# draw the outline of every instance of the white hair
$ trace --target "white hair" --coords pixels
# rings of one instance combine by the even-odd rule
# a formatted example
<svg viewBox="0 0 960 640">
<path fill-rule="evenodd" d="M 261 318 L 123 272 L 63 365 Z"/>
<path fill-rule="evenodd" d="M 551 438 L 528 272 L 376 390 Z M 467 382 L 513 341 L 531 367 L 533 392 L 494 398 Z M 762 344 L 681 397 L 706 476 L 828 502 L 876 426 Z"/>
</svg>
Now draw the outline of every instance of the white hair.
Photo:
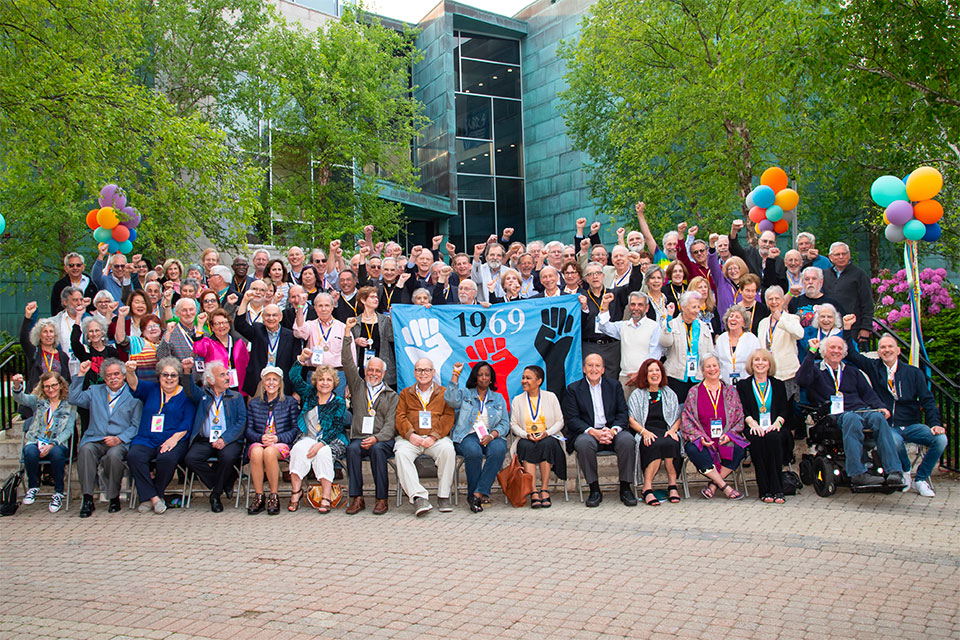
<svg viewBox="0 0 960 640">
<path fill-rule="evenodd" d="M 64 256 L 63 261 L 65 268 L 70 259 L 75 258 L 80 258 L 81 263 L 85 264 L 85 260 L 83 256 L 79 253 L 75 252 L 69 252 Z"/>
<path fill-rule="evenodd" d="M 825 354 L 827 346 L 828 341 L 833 340 L 839 340 L 843 346 L 843 357 L 847 357 L 846 356 L 848 352 L 847 342 L 840 336 L 838 335 L 826 336 L 820 343 L 819 350 L 821 356 Z"/>
<path fill-rule="evenodd" d="M 231 269 L 229 267 L 222 265 L 216 265 L 210 269 L 210 275 L 217 275 L 221 277 L 225 282 L 229 282 L 233 276 Z"/>
<path fill-rule="evenodd" d="M 691 301 L 695 301 L 698 305 L 702 299 L 702 296 L 696 291 L 686 291 L 679 297 L 678 303 L 680 307 L 686 307 Z"/>
<path fill-rule="evenodd" d="M 797 234 L 797 240 L 799 241 L 800 238 L 805 238 L 809 240 L 811 244 L 815 246 L 816 242 L 816 239 L 813 233 L 808 232 L 804 231 Z"/>
<path fill-rule="evenodd" d="M 676 237 L 678 242 L 680 240 L 678 232 L 674 230 L 666 232 L 662 239 L 662 244 L 665 246 L 669 237 Z"/>
<path fill-rule="evenodd" d="M 179 314 L 180 310 L 182 306 L 187 304 L 191 305 L 196 310 L 196 304 L 193 299 L 184 297 L 179 298 L 174 306 L 174 310 Z"/>
<path fill-rule="evenodd" d="M 801 277 L 805 277 L 809 273 L 815 275 L 818 280 L 823 281 L 823 271 L 821 268 L 814 266 L 808 266 L 801 271 Z"/>
<path fill-rule="evenodd" d="M 251 257 L 251 263 L 255 260 L 257 256 L 261 254 L 265 254 L 269 260 L 270 256 L 270 252 L 265 249 L 261 248 L 254 251 Z"/>
<path fill-rule="evenodd" d="M 108 290 L 103 289 L 103 290 L 98 291 L 93 300 L 94 304 L 104 299 L 108 299 L 110 302 L 114 302 L 115 300 L 112 294 Z"/>
<path fill-rule="evenodd" d="M 849 250 L 849 245 L 841 241 L 838 241 L 831 244 L 829 250 L 829 254 L 833 253 L 835 249 L 843 248 Z"/>
<path fill-rule="evenodd" d="M 214 375 L 213 368 L 217 366 L 222 367 L 226 369 L 226 365 L 221 361 L 217 360 L 213 360 L 205 364 L 203 379 L 204 384 L 212 385 L 214 381 Z"/>
</svg>

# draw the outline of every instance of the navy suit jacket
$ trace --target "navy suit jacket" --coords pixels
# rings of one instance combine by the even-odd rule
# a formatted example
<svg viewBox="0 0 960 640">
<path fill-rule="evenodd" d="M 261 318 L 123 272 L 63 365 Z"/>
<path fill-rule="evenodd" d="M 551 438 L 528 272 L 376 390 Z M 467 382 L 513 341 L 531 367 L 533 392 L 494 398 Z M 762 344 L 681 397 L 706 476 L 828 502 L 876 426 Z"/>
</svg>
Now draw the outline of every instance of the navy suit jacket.
<svg viewBox="0 0 960 640">
<path fill-rule="evenodd" d="M 221 437 L 227 445 L 243 436 L 246 423 L 246 404 L 240 393 L 229 388 L 223 395 L 223 406 L 225 430 Z M 197 386 L 193 380 L 192 376 L 183 376 L 184 390 L 187 396 L 197 407 L 193 426 L 189 436 L 191 442 L 196 436 L 202 432 L 202 426 L 207 419 L 214 400 L 212 393 Z"/>
<path fill-rule="evenodd" d="M 573 451 L 573 445 L 577 436 L 594 427 L 595 417 L 589 383 L 585 377 L 567 386 L 562 403 L 562 410 L 568 452 Z M 607 427 L 619 426 L 625 429 L 628 428 L 628 409 L 622 389 L 617 381 L 604 377 L 600 381 L 602 399 Z"/>
</svg>

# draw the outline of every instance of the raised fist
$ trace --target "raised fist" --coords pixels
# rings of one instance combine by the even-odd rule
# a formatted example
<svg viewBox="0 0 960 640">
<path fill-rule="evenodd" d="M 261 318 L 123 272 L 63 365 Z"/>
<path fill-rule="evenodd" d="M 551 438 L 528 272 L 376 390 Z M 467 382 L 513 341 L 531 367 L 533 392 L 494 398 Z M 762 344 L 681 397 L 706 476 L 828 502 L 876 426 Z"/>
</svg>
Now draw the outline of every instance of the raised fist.
<svg viewBox="0 0 960 640">
<path fill-rule="evenodd" d="M 230 293 L 226 298 L 227 303 L 232 305 L 236 305 L 238 301 L 238 295 L 235 293 Z"/>
<path fill-rule="evenodd" d="M 599 221 L 595 221 L 591 224 L 590 229 L 591 235 L 597 234 L 600 230 L 601 228 L 601 224 Z"/>
<path fill-rule="evenodd" d="M 345 322 L 345 332 L 351 331 L 357 324 L 357 318 L 354 316 L 348 318 Z"/>
<path fill-rule="evenodd" d="M 25 317 L 30 320 L 36 311 L 38 306 L 36 301 L 32 301 L 27 303 L 25 307 Z"/>
<path fill-rule="evenodd" d="M 181 360 L 181 365 L 183 369 L 184 373 L 189 374 L 193 370 L 194 360 L 191 358 L 185 358 Z"/>
<path fill-rule="evenodd" d="M 642 201 L 638 201 L 635 205 L 635 210 L 638 216 L 643 216 L 644 214 L 645 207 L 645 203 Z"/>
</svg>

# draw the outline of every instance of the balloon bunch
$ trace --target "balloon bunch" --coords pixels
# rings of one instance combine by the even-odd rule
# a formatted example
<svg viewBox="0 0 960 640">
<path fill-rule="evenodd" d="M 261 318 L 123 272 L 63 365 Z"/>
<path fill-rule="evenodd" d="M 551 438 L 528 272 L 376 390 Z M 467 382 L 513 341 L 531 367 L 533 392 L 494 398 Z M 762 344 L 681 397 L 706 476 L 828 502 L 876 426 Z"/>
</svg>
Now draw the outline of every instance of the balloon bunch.
<svg viewBox="0 0 960 640">
<path fill-rule="evenodd" d="M 86 223 L 93 232 L 93 236 L 98 243 L 106 243 L 110 253 L 130 253 L 137 236 L 136 228 L 142 218 L 135 208 L 127 205 L 127 198 L 123 189 L 114 184 L 108 184 L 101 189 L 98 202 L 101 208 L 90 210 L 86 216 Z"/>
<path fill-rule="evenodd" d="M 891 242 L 898 243 L 906 240 L 934 242 L 940 238 L 942 231 L 939 222 L 943 215 L 943 208 L 940 202 L 933 199 L 940 191 L 943 185 L 942 175 L 937 169 L 923 166 L 918 168 L 902 180 L 896 176 L 888 175 L 877 178 L 871 186 L 871 196 L 874 202 L 885 209 L 884 220 L 886 224 L 885 237 Z"/>
<path fill-rule="evenodd" d="M 768 230 L 778 234 L 787 232 L 790 224 L 786 218 L 788 212 L 796 208 L 799 201 L 798 193 L 792 189 L 788 188 L 788 177 L 784 170 L 778 167 L 770 167 L 764 171 L 761 177 L 761 184 L 750 192 L 746 198 L 746 204 L 748 208 L 750 220 L 756 224 L 755 229 L 758 234 Z"/>
</svg>

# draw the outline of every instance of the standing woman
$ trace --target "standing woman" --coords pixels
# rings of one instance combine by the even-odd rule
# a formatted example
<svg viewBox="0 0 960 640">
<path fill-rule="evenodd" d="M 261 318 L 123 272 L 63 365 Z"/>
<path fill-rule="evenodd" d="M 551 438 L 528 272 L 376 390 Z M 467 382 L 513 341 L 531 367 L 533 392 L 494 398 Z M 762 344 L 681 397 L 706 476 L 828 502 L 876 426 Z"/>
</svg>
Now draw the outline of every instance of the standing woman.
<svg viewBox="0 0 960 640">
<path fill-rule="evenodd" d="M 760 499 L 766 503 L 784 504 L 781 472 L 783 464 L 784 438 L 787 430 L 781 430 L 790 414 L 785 384 L 774 377 L 776 370 L 773 354 L 762 348 L 754 351 L 747 363 L 747 371 L 751 376 L 736 383 L 748 430 L 746 436 L 750 443 L 751 459 L 754 463 Z"/>
<path fill-rule="evenodd" d="M 350 331 L 356 345 L 356 359 L 361 377 L 365 376 L 365 364 L 374 357 L 378 357 L 384 361 L 386 372 L 384 379 L 391 387 L 396 386 L 396 374 L 394 344 L 391 316 L 378 313 L 379 299 L 376 287 L 365 286 L 358 289 L 356 296 L 361 312 L 359 318 L 351 322 L 349 317 L 346 326 L 346 331 Z"/>
<path fill-rule="evenodd" d="M 697 276 L 690 280 L 688 291 L 697 292 L 701 297 L 701 304 L 698 317 L 710 327 L 713 336 L 719 335 L 722 331 L 719 314 L 717 314 L 716 303 L 714 295 L 707 278 L 701 276 Z"/>
<path fill-rule="evenodd" d="M 336 370 L 328 365 L 320 365 L 313 371 L 310 385 L 303 378 L 302 365 L 309 362 L 311 352 L 305 349 L 291 369 L 290 375 L 294 388 L 302 401 L 303 407 L 297 422 L 301 435 L 290 451 L 291 495 L 288 506 L 289 511 L 297 511 L 302 493 L 302 482 L 312 470 L 321 484 L 322 495 L 318 511 L 324 515 L 332 510 L 332 483 L 334 479 L 334 462 L 345 455 L 348 442 L 344 429 L 346 406 L 343 398 L 335 395 L 334 390 L 340 380 Z"/>
<path fill-rule="evenodd" d="M 574 260 L 564 264 L 561 270 L 564 286 L 561 294 L 578 295 L 582 293 L 581 287 L 583 282 L 583 273 L 579 263 Z"/>
<path fill-rule="evenodd" d="M 183 276 L 183 266 L 181 262 L 174 258 L 166 260 L 163 265 L 163 276 L 160 283 L 166 285 L 166 282 L 170 282 L 175 292 L 179 294 L 181 291 L 181 279 Z"/>
<path fill-rule="evenodd" d="M 28 489 L 22 501 L 24 505 L 33 504 L 39 491 L 40 483 L 39 467 L 41 460 L 49 461 L 54 482 L 54 492 L 49 505 L 49 511 L 54 513 L 60 510 L 64 494 L 65 467 L 68 456 L 68 448 L 76 420 L 75 408 L 66 402 L 69 389 L 68 383 L 59 373 L 47 371 L 42 374 L 31 393 L 27 394 L 22 374 L 15 374 L 11 380 L 14 400 L 32 411 L 34 415 L 26 420 L 24 426 L 26 433 L 22 456 L 27 475 Z"/>
<path fill-rule="evenodd" d="M 118 352 L 115 347 L 106 344 L 107 327 L 104 321 L 94 316 L 89 316 L 82 321 L 82 330 L 80 325 L 75 325 L 72 332 L 71 339 L 72 350 L 76 358 L 81 362 L 91 361 L 91 366 L 84 378 L 84 390 L 92 384 L 103 382 L 100 374 L 102 361 L 107 358 L 118 358 Z M 86 337 L 87 347 L 82 343 L 81 336 Z"/>
<path fill-rule="evenodd" d="M 273 259 L 265 266 L 265 277 L 269 279 L 273 284 L 275 288 L 274 301 L 280 307 L 281 311 L 286 308 L 287 304 L 288 294 L 290 285 L 287 281 L 287 271 L 282 261 L 278 259 Z"/>
<path fill-rule="evenodd" d="M 45 318 L 38 320 L 34 325 L 32 319 L 37 310 L 37 302 L 29 302 L 25 307 L 25 311 L 20 333 L 20 344 L 25 358 L 28 363 L 28 373 L 26 383 L 28 388 L 34 388 L 39 381 L 41 374 L 49 372 L 55 372 L 61 375 L 69 382 L 71 377 L 69 367 L 69 357 L 65 351 L 60 348 L 60 337 L 58 324 L 54 318 Z"/>
<path fill-rule="evenodd" d="M 457 410 L 457 417 L 451 436 L 457 454 L 463 456 L 467 480 L 467 500 L 470 510 L 475 513 L 483 511 L 483 502 L 489 499 L 492 484 L 501 467 L 508 448 L 506 438 L 509 428 L 509 417 L 505 399 L 497 390 L 496 373 L 489 363 L 481 361 L 474 364 L 464 389 L 459 388 L 458 382 L 464 366 L 461 362 L 454 363 L 452 378 L 444 394 L 447 404 Z"/>
<path fill-rule="evenodd" d="M 663 269 L 656 265 L 651 265 L 643 276 L 643 284 L 641 291 L 645 293 L 650 302 L 647 311 L 647 317 L 659 323 L 661 319 L 668 320 L 673 317 L 673 312 L 677 309 L 676 300 L 671 301 L 669 297 L 663 292 L 666 277 Z"/>
<path fill-rule="evenodd" d="M 501 298 L 490 291 L 490 302 L 495 303 L 514 302 L 521 299 L 522 283 L 522 278 L 519 272 L 511 268 L 506 268 L 501 275 L 501 285 L 505 294 Z"/>
<path fill-rule="evenodd" d="M 726 483 L 725 478 L 739 467 L 749 443 L 742 436 L 744 423 L 742 406 L 736 388 L 724 384 L 720 377 L 720 364 L 716 356 L 711 354 L 701 359 L 702 382 L 694 386 L 688 394 L 682 410 L 681 431 L 685 442 L 684 447 L 688 458 L 710 482 L 701 492 L 704 498 L 711 499 L 717 487 L 731 500 L 740 500 L 744 496 Z"/>
<path fill-rule="evenodd" d="M 162 340 L 163 332 L 160 318 L 152 314 L 148 314 L 141 317 L 139 323 L 140 335 L 128 337 L 125 335 L 126 315 L 132 307 L 121 307 L 118 312 L 118 321 L 116 327 L 116 335 L 117 345 L 126 350 L 129 355 L 128 362 L 134 362 L 138 365 L 135 371 L 138 379 L 156 383 L 158 379 L 156 374 L 157 354 L 157 348 Z"/>
<path fill-rule="evenodd" d="M 205 319 L 210 325 L 212 335 L 195 340 L 192 352 L 206 363 L 217 361 L 223 363 L 227 368 L 231 378 L 229 388 L 239 390 L 243 388 L 246 376 L 246 371 L 249 360 L 249 353 L 246 343 L 241 339 L 235 339 L 232 335 L 232 322 L 229 314 L 224 309 L 217 309 Z"/>
<path fill-rule="evenodd" d="M 784 382 L 788 398 L 795 398 L 799 392 L 795 377 L 800 365 L 798 357 L 797 341 L 805 335 L 799 317 L 786 311 L 786 300 L 783 290 L 777 285 L 773 285 L 765 291 L 766 304 L 771 314 L 759 322 L 758 335 L 764 348 L 773 354 L 774 366 L 769 374 Z"/>
<path fill-rule="evenodd" d="M 746 364 L 751 353 L 756 349 L 762 347 L 759 339 L 746 328 L 749 318 L 742 306 L 736 304 L 727 308 L 723 318 L 723 323 L 727 327 L 727 331 L 719 335 L 716 340 L 716 347 L 721 367 L 721 379 L 727 384 L 735 384 L 740 380 L 746 377 Z"/>
<path fill-rule="evenodd" d="M 799 353 L 806 353 L 811 339 L 815 338 L 822 344 L 827 337 L 836 336 L 842 336 L 842 319 L 840 314 L 832 304 L 824 303 L 814 307 L 814 315 L 812 323 L 804 329 L 804 335 L 798 342 Z"/>
<path fill-rule="evenodd" d="M 541 476 L 541 490 L 531 493 L 531 508 L 547 508 L 551 506 L 551 498 L 549 492 L 549 476 L 552 468 L 559 479 L 566 481 L 566 455 L 558 439 L 551 436 L 561 432 L 564 424 L 560 403 L 555 394 L 541 388 L 544 378 L 543 369 L 532 364 L 523 370 L 521 385 L 524 392 L 512 399 L 510 420 L 511 430 L 516 437 L 516 453 L 526 472 L 535 477 L 536 468 L 539 467 Z"/>
<path fill-rule="evenodd" d="M 117 315 L 112 321 L 108 330 L 109 338 L 119 344 L 121 340 L 117 338 L 117 328 L 121 321 L 121 313 L 123 313 L 123 334 L 128 337 L 137 337 L 141 336 L 140 320 L 149 313 L 151 303 L 146 293 L 142 290 L 135 290 L 128 295 L 126 305 L 118 308 Z"/>
<path fill-rule="evenodd" d="M 683 263 L 678 260 L 674 260 L 665 268 L 665 276 L 667 283 L 664 292 L 667 297 L 669 302 L 672 302 L 675 306 L 674 316 L 679 313 L 679 300 L 682 294 L 686 291 L 688 274 L 686 267 Z"/>
<path fill-rule="evenodd" d="M 289 458 L 291 444 L 301 434 L 298 427 L 299 405 L 294 398 L 285 396 L 283 392 L 283 371 L 277 366 L 266 366 L 261 372 L 261 380 L 254 397 L 249 401 L 245 434 L 248 443 L 249 471 L 256 493 L 248 511 L 249 516 L 259 513 L 266 507 L 268 515 L 279 515 L 278 489 L 280 476 L 279 461 Z M 270 491 L 268 499 L 264 500 L 263 484 L 266 475 Z"/>
<path fill-rule="evenodd" d="M 164 498 L 165 491 L 189 446 L 188 435 L 193 426 L 197 406 L 184 391 L 180 383 L 183 370 L 180 360 L 168 357 L 160 360 L 156 366 L 160 384 L 139 379 L 136 374 L 138 364 L 134 359 L 127 363 L 127 383 L 135 398 L 143 402 L 143 409 L 138 433 L 130 443 L 127 456 L 127 462 L 134 479 L 140 503 L 138 510 L 142 513 L 152 510 L 157 514 L 162 514 L 166 509 Z M 150 463 L 155 458 L 155 473 L 151 478 Z"/>
<path fill-rule="evenodd" d="M 652 482 L 659 469 L 661 460 L 665 461 L 668 480 L 668 501 L 677 504 L 680 500 L 677 482 L 677 474 L 681 459 L 679 436 L 680 420 L 680 407 L 676 394 L 666 384 L 667 375 L 664 365 L 657 359 L 650 358 L 644 361 L 628 385 L 636 388 L 629 398 L 629 425 L 636 433 L 635 438 L 639 447 L 638 458 L 642 472 L 642 498 L 645 504 L 657 507 L 661 502 L 653 495 Z"/>
<path fill-rule="evenodd" d="M 301 272 L 301 279 L 300 284 L 307 295 L 308 302 L 312 303 L 316 296 L 321 290 L 319 284 L 321 280 L 320 276 L 315 267 L 311 265 L 306 265 Z"/>
</svg>

